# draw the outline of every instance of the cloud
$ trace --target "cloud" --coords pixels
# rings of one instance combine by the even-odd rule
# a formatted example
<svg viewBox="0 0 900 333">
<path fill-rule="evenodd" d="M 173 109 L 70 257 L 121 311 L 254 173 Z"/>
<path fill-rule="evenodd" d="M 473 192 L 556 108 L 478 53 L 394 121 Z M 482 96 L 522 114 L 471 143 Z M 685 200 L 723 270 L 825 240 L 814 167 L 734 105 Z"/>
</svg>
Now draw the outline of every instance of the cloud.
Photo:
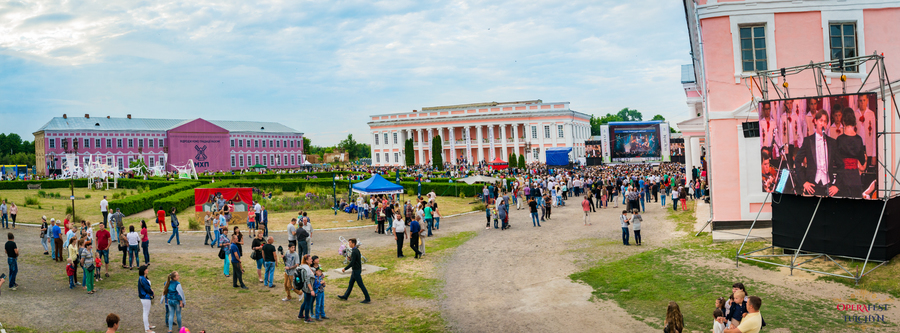
<svg viewBox="0 0 900 333">
<path fill-rule="evenodd" d="M 367 128 L 368 115 L 406 111 L 427 106 L 477 102 L 537 99 L 571 102 L 572 108 L 584 112 L 613 112 L 624 107 L 636 108 L 649 117 L 658 113 L 673 121 L 688 119 L 679 78 L 681 64 L 690 63 L 688 41 L 680 2 L 643 0 L 627 2 L 601 1 L 373 1 L 221 1 L 157 2 L 127 1 L 78 3 L 60 0 L 30 0 L 0 4 L 0 61 L 12 65 L 0 69 L 0 88 L 18 97 L 0 99 L 0 112 L 40 115 L 39 122 L 0 122 L 0 132 L 35 130 L 53 115 L 91 113 L 145 117 L 276 120 L 306 133 L 318 144 L 334 144 L 350 133 L 363 142 L 371 139 Z"/>
</svg>

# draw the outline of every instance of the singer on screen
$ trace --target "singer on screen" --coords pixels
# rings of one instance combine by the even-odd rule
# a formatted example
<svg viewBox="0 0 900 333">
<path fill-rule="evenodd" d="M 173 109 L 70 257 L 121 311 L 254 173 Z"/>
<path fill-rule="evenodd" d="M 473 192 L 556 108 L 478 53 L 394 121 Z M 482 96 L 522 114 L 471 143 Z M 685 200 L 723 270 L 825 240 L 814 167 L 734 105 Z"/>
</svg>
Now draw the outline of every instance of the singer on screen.
<svg viewBox="0 0 900 333">
<path fill-rule="evenodd" d="M 836 145 L 835 140 L 826 134 L 829 123 L 828 114 L 824 111 L 818 111 L 815 115 L 815 133 L 804 138 L 795 160 L 801 166 L 797 168 L 802 186 L 803 195 L 834 196 L 840 190 L 835 184 L 833 174 L 838 170 L 839 158 L 836 154 L 832 154 Z"/>
</svg>

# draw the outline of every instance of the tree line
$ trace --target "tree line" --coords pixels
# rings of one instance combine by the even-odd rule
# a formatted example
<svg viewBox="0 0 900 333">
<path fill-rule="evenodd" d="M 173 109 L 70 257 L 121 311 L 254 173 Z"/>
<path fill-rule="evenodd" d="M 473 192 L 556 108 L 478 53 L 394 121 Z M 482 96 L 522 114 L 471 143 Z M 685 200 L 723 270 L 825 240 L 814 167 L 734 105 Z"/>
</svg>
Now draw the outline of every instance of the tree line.
<svg viewBox="0 0 900 333">
<path fill-rule="evenodd" d="M 352 134 L 348 134 L 347 138 L 343 140 L 336 145 L 332 146 L 320 146 L 312 145 L 311 140 L 307 137 L 303 137 L 303 150 L 306 155 L 318 155 L 322 159 L 325 154 L 342 152 L 349 154 L 349 160 L 355 160 L 361 158 L 371 158 L 371 145 L 357 142 L 353 137 Z"/>
<path fill-rule="evenodd" d="M 36 162 L 34 141 L 23 141 L 19 135 L 15 133 L 0 133 L 0 165 L 23 165 L 34 166 Z"/>
<path fill-rule="evenodd" d="M 601 135 L 600 127 L 611 122 L 634 121 L 642 121 L 643 119 L 641 112 L 626 107 L 614 114 L 608 113 L 604 116 L 600 117 L 591 116 L 590 122 L 591 128 L 591 135 L 596 136 Z M 667 121 L 662 115 L 658 114 L 651 119 L 653 121 Z M 670 132 L 675 133 L 679 132 L 670 126 Z"/>
</svg>

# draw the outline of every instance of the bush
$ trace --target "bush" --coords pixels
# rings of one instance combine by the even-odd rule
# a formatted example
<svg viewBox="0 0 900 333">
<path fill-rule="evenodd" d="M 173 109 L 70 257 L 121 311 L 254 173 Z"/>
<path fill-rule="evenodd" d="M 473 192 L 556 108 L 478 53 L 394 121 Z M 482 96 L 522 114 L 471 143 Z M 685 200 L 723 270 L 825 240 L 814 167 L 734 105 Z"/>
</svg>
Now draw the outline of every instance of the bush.
<svg viewBox="0 0 900 333">
<path fill-rule="evenodd" d="M 40 203 L 37 197 L 27 196 L 25 196 L 25 204 L 28 205 L 39 205 Z"/>
<path fill-rule="evenodd" d="M 188 220 L 188 229 L 191 230 L 200 230 L 200 226 L 199 221 L 198 221 L 193 217 L 189 217 Z"/>
<path fill-rule="evenodd" d="M 91 197 L 91 195 L 90 194 L 86 194 L 85 197 L 85 199 L 90 199 Z"/>
<path fill-rule="evenodd" d="M 483 211 L 487 208 L 486 207 L 484 203 L 481 203 L 477 204 L 472 207 L 472 211 Z"/>
<path fill-rule="evenodd" d="M 66 179 L 61 180 L 17 181 L 8 181 L 0 182 L 0 190 L 17 189 L 27 189 L 28 184 L 41 184 L 42 189 L 63 188 L 69 188 L 71 181 Z M 75 187 L 80 187 L 84 188 L 88 187 L 88 179 L 76 179 L 74 182 Z"/>
<path fill-rule="evenodd" d="M 82 219 L 83 220 L 80 215 L 73 214 L 72 206 L 71 205 L 67 205 L 65 214 L 68 215 L 72 215 L 72 220 L 71 218 L 70 222 L 78 221 L 79 223 Z"/>
<path fill-rule="evenodd" d="M 122 199 L 114 200 L 109 202 L 109 208 L 112 209 L 120 208 L 123 214 L 128 215 L 134 214 L 142 211 L 156 207 L 161 207 L 156 202 L 160 200 L 186 190 L 190 190 L 191 200 L 193 200 L 193 188 L 201 183 L 198 182 L 175 182 L 168 186 L 137 195 L 133 195 Z M 171 206 L 161 205 L 167 209 Z M 185 207 L 174 207 L 184 209 Z"/>
<path fill-rule="evenodd" d="M 41 190 L 39 190 L 37 194 L 40 198 L 45 198 L 47 197 L 47 193 L 45 191 Z"/>
</svg>

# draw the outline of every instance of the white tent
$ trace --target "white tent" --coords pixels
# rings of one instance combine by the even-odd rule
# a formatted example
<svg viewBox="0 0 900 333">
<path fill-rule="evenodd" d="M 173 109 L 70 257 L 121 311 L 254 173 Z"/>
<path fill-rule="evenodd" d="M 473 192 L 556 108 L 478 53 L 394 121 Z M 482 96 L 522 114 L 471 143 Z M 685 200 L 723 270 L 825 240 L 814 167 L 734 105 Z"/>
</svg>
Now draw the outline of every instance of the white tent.
<svg viewBox="0 0 900 333">
<path fill-rule="evenodd" d="M 471 184 L 480 182 L 483 183 L 497 183 L 501 181 L 501 179 L 487 176 L 477 175 L 460 179 L 457 181 L 461 181 L 471 185 Z"/>
</svg>

